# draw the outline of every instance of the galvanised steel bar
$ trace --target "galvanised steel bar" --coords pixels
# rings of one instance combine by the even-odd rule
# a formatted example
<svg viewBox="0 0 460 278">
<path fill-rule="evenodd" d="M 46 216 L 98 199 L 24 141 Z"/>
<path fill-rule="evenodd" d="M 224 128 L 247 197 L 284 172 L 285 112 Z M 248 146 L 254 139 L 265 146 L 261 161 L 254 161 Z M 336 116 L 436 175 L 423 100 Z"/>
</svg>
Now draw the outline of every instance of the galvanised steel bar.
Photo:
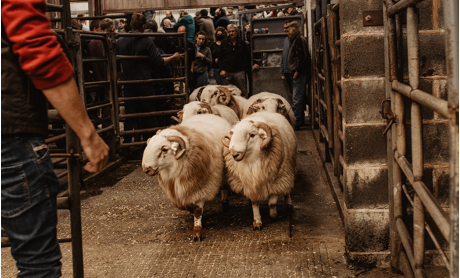
<svg viewBox="0 0 460 278">
<path fill-rule="evenodd" d="M 111 103 L 107 103 L 93 106 L 87 107 L 87 111 L 96 110 L 100 108 L 103 108 L 110 107 L 114 104 L 110 102 Z"/>
<path fill-rule="evenodd" d="M 397 218 L 396 221 L 396 227 L 399 235 L 401 239 L 401 242 L 404 247 L 405 252 L 412 268 L 413 269 L 415 269 L 415 261 L 413 253 L 413 244 L 411 238 L 403 221 L 401 218 Z"/>
<path fill-rule="evenodd" d="M 148 84 L 161 83 L 176 82 L 185 81 L 186 79 L 186 77 L 182 77 L 178 78 L 169 78 L 155 79 L 137 80 L 118 81 L 117 83 L 120 85 L 133 84 Z"/>
<path fill-rule="evenodd" d="M 185 86 L 186 98 L 185 103 L 189 103 L 189 87 L 188 72 L 187 65 L 186 61 L 188 61 L 188 53 L 186 50 L 187 42 L 187 38 L 186 33 L 181 33 L 181 34 L 183 37 L 183 47 L 185 55 L 184 54 L 184 59 L 182 60 L 180 65 L 183 66 L 184 66 Z"/>
<path fill-rule="evenodd" d="M 459 117 L 458 113 L 459 107 L 459 4 L 458 0 L 443 0 L 444 25 L 446 41 L 446 59 L 448 99 L 450 106 L 451 116 L 449 120 L 449 134 L 450 166 L 449 173 L 450 179 L 450 219 L 451 223 L 450 240 L 450 278 L 459 278 L 459 185 Z"/>
<path fill-rule="evenodd" d="M 411 166 L 405 157 L 399 154 L 395 150 L 395 158 L 398 164 L 401 168 L 405 174 L 408 180 L 412 185 L 415 191 L 421 199 L 426 209 L 431 216 L 441 232 L 446 239 L 449 240 L 450 226 L 448 218 L 445 214 L 440 206 L 426 186 L 423 182 L 415 180 L 411 167 Z"/>
<path fill-rule="evenodd" d="M 392 81 L 392 89 L 406 96 L 424 106 L 438 113 L 449 120 L 451 114 L 449 111 L 449 102 L 442 99 L 436 97 L 421 90 L 417 89 L 413 90 L 410 86 L 404 84 L 398 81 Z"/>
<path fill-rule="evenodd" d="M 439 242 L 435 236 L 431 228 L 428 224 L 429 223 L 425 222 L 425 228 L 433 242 L 445 264 L 447 269 L 450 270 L 450 263 L 441 246 Z M 403 189 L 406 196 L 410 203 L 411 203 L 412 207 L 414 207 L 414 202 L 407 189 L 405 185 L 403 185 Z"/>
<path fill-rule="evenodd" d="M 116 33 L 112 33 L 110 41 L 111 45 L 112 55 L 110 55 L 111 59 L 111 71 L 107 70 L 108 76 L 111 76 L 112 83 L 111 88 L 111 92 L 110 97 L 113 104 L 113 108 L 111 112 L 115 125 L 115 129 L 116 133 L 114 137 L 115 143 L 114 142 L 116 151 L 118 150 L 120 142 L 120 121 L 119 114 L 120 108 L 119 101 L 118 97 L 120 96 L 119 89 L 120 88 L 117 83 L 118 76 L 117 69 L 117 62 L 115 53 L 117 53 L 116 44 Z"/>
<path fill-rule="evenodd" d="M 408 55 L 409 81 L 410 85 L 413 90 L 418 88 L 419 82 L 419 44 L 418 21 L 417 15 L 413 7 L 407 7 L 407 39 Z M 424 277 L 425 275 L 423 267 L 425 250 L 425 210 L 422 202 L 419 196 L 415 193 L 413 206 L 414 212 L 413 219 L 414 237 L 414 251 L 415 267 L 414 271 L 417 276 Z M 422 120 L 420 106 L 417 102 L 412 101 L 411 110 L 411 136 L 412 158 L 412 164 L 414 179 L 418 181 L 422 180 L 423 174 L 423 156 L 422 133 Z"/>
<path fill-rule="evenodd" d="M 324 47 L 323 48 L 324 51 L 323 56 L 323 65 L 325 81 L 324 82 L 325 87 L 324 94 L 325 101 L 327 105 L 326 112 L 327 140 L 327 144 L 326 153 L 329 153 L 327 149 L 333 149 L 334 147 L 333 140 L 334 136 L 333 129 L 333 117 L 332 88 L 330 62 L 328 47 L 328 44 L 326 19 L 323 17 L 322 21 L 321 32 Z M 325 156 L 327 157 L 326 161 L 332 160 L 329 154 Z"/>
<path fill-rule="evenodd" d="M 162 99 L 181 98 L 185 98 L 186 96 L 186 94 L 173 94 L 169 95 L 158 95 L 152 96 L 134 97 L 121 97 L 120 96 L 119 101 L 141 101 L 155 99 Z"/>
<path fill-rule="evenodd" d="M 401 253 L 400 251 L 399 264 L 399 265 L 405 277 L 406 278 L 415 278 L 410 264 L 406 255 L 404 251 L 402 251 Z"/>
<path fill-rule="evenodd" d="M 419 2 L 424 1 L 422 0 L 402 0 L 398 2 L 390 7 L 387 11 L 387 15 L 388 17 L 392 17 L 399 13 L 403 11 L 407 8 L 411 6 L 413 6 Z"/>
<path fill-rule="evenodd" d="M 120 119 L 133 118 L 143 117 L 156 116 L 161 116 L 174 115 L 178 114 L 176 113 L 182 110 L 170 110 L 168 111 L 164 111 L 148 112 L 144 113 L 128 114 L 120 115 Z"/>
<path fill-rule="evenodd" d="M 401 109 L 400 101 L 396 99 L 398 96 L 391 88 L 391 82 L 398 79 L 397 72 L 396 47 L 397 38 L 396 33 L 395 19 L 388 17 L 387 10 L 391 5 L 393 1 L 383 1 L 384 25 L 384 42 L 385 64 L 385 92 L 386 98 L 391 98 L 391 108 L 398 120 L 399 123 L 393 124 L 390 130 L 387 134 L 387 158 L 388 164 L 389 206 L 390 251 L 391 257 L 390 265 L 395 273 L 405 266 L 400 266 L 400 258 L 403 253 L 401 250 L 401 241 L 396 224 L 397 219 L 402 218 L 402 190 L 401 192 L 402 180 L 401 170 L 398 166 L 393 157 L 393 150 L 398 147 L 397 143 L 400 143 L 400 148 L 404 151 L 404 147 L 398 139 L 397 133 L 404 135 L 404 125 L 400 123 L 404 123 L 404 109 Z"/>
</svg>

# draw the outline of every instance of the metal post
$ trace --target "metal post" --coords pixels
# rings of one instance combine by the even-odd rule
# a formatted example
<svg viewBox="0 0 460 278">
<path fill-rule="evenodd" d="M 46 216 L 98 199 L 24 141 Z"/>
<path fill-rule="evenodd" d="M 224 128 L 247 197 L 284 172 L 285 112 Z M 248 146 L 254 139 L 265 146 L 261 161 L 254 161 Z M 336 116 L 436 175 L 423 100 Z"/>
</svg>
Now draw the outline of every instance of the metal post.
<svg viewBox="0 0 460 278">
<path fill-rule="evenodd" d="M 332 161 L 331 155 L 331 151 L 334 147 L 333 142 L 333 121 L 332 94 L 330 62 L 328 43 L 327 32 L 326 18 L 323 18 L 321 27 L 322 31 L 323 49 L 323 64 L 325 81 L 324 82 L 324 96 L 327 106 L 326 116 L 327 128 L 327 134 L 328 138 L 325 150 L 326 154 L 325 153 L 326 161 Z"/>
</svg>

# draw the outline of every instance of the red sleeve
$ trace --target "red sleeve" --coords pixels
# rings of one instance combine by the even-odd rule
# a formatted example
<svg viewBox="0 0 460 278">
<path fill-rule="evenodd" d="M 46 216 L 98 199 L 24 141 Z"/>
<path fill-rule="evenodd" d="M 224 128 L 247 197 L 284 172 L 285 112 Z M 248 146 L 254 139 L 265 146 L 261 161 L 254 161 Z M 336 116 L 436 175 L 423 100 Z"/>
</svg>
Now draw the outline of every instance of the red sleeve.
<svg viewBox="0 0 460 278">
<path fill-rule="evenodd" d="M 2 4 L 1 11 L 2 21 L 7 37 L 12 43 L 12 51 L 19 56 L 19 62 L 21 67 L 30 78 L 36 87 L 41 90 L 51 88 L 67 80 L 73 74 L 73 68 L 63 52 L 56 38 L 54 33 L 50 28 L 50 22 L 45 15 L 46 7 L 46 2 L 43 0 L 2 0 Z"/>
</svg>

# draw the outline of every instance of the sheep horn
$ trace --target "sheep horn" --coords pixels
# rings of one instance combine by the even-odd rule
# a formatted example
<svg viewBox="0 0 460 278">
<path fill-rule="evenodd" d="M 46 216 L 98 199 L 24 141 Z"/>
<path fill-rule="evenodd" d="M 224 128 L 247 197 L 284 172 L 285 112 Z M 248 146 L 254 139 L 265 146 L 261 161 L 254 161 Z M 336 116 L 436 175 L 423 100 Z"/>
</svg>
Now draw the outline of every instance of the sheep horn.
<svg viewBox="0 0 460 278">
<path fill-rule="evenodd" d="M 197 100 L 200 101 L 201 101 L 201 95 L 206 86 L 203 86 L 199 88 L 197 95 Z"/>
<path fill-rule="evenodd" d="M 255 111 L 255 110 L 252 105 L 248 108 L 248 109 L 246 114 L 249 115 L 253 114 Z"/>
<path fill-rule="evenodd" d="M 186 150 L 186 146 L 185 142 L 181 137 L 172 135 L 174 136 L 165 136 L 167 140 L 169 140 L 171 142 L 175 142 L 179 144 L 181 148 L 181 150 L 177 153 L 175 157 L 177 161 L 183 154 L 184 154 Z"/>
<path fill-rule="evenodd" d="M 270 127 L 265 123 L 261 122 L 257 122 L 253 124 L 256 128 L 264 130 L 267 135 L 267 138 L 264 139 L 260 147 L 261 150 L 266 149 L 270 143 L 272 139 L 272 131 Z"/>
<path fill-rule="evenodd" d="M 228 148 L 229 146 L 230 140 L 231 140 L 230 136 L 226 135 L 227 136 L 222 137 L 221 141 L 224 146 Z"/>
<path fill-rule="evenodd" d="M 278 103 L 278 109 L 282 111 L 283 110 L 285 111 L 281 113 L 281 114 L 285 116 L 287 112 L 287 111 L 286 107 L 284 103 L 281 99 L 278 98 L 276 99 Z"/>
<path fill-rule="evenodd" d="M 207 110 L 209 114 L 212 114 L 213 112 L 209 104 L 201 102 L 200 104 L 199 104 L 202 108 Z"/>
<path fill-rule="evenodd" d="M 181 120 L 178 118 L 174 116 L 171 116 L 171 119 L 175 120 L 176 122 L 181 123 Z"/>
<path fill-rule="evenodd" d="M 219 86 L 217 87 L 220 92 L 225 94 L 225 99 L 223 103 L 220 102 L 220 98 L 217 99 L 217 104 L 221 104 L 227 106 L 230 102 L 232 98 L 232 94 L 231 93 L 228 89 L 224 87 Z"/>
</svg>

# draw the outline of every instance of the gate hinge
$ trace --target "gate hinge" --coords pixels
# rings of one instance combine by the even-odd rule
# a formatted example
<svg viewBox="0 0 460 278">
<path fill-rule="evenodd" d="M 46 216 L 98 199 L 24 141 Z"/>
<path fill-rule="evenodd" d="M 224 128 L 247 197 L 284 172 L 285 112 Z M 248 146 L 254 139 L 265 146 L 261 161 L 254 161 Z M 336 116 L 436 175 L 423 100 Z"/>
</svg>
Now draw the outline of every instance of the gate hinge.
<svg viewBox="0 0 460 278">
<path fill-rule="evenodd" d="M 383 135 L 385 135 L 388 131 L 392 125 L 395 121 L 395 117 L 391 109 L 391 99 L 384 99 L 381 104 L 382 110 L 378 112 L 381 114 L 382 118 L 387 119 L 387 125 L 385 129 L 382 134 Z"/>
</svg>

